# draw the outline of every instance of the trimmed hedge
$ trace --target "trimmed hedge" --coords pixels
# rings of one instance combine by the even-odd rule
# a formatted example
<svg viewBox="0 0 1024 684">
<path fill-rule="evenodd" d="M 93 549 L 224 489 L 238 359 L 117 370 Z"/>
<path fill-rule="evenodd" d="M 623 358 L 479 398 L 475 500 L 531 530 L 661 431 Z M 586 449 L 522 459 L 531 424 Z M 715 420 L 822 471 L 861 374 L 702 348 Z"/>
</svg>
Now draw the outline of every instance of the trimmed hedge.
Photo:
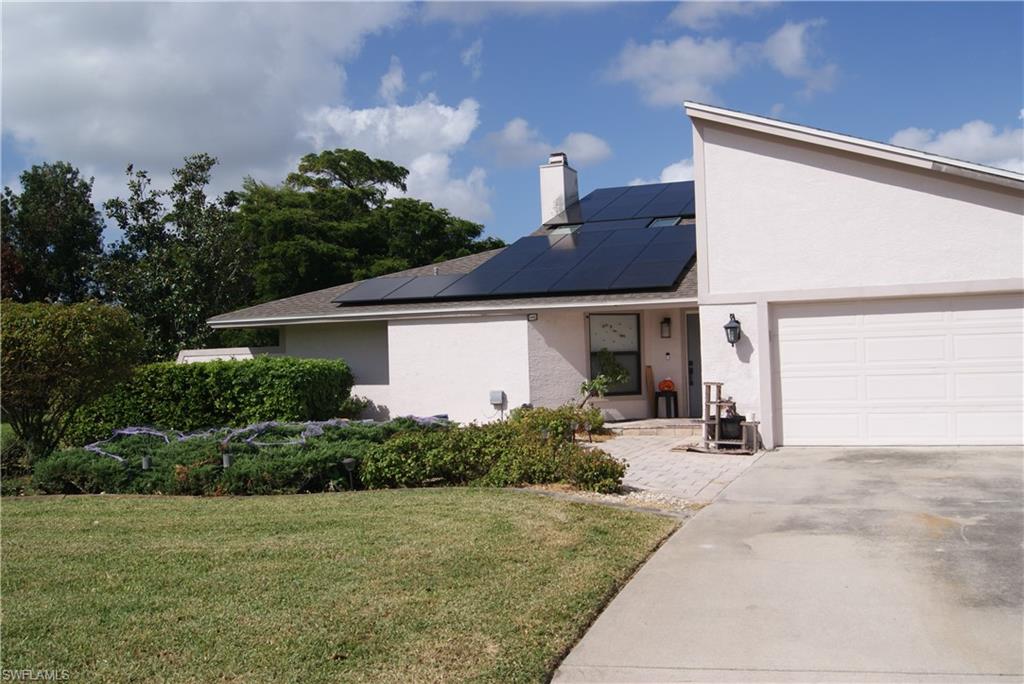
<svg viewBox="0 0 1024 684">
<path fill-rule="evenodd" d="M 353 382 L 352 375 L 345 361 L 278 357 L 260 357 L 251 360 L 182 364 L 170 362 L 150 364 L 138 367 L 129 380 L 114 387 L 110 392 L 79 410 L 64 440 L 67 445 L 80 446 L 109 436 L 113 430 L 132 425 L 144 425 L 187 431 L 223 426 L 238 427 L 253 423 L 273 420 L 288 421 L 323 420 L 340 416 L 345 410 Z"/>
</svg>

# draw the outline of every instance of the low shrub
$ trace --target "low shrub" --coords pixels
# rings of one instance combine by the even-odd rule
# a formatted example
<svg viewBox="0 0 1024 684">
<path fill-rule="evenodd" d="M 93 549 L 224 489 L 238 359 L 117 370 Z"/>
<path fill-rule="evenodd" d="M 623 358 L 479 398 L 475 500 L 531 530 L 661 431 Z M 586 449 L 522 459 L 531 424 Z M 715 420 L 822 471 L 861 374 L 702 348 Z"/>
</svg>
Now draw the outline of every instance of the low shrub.
<svg viewBox="0 0 1024 684">
<path fill-rule="evenodd" d="M 33 484 L 44 492 L 54 494 L 95 494 L 105 492 L 126 492 L 131 478 L 129 469 L 119 462 L 82 449 L 71 449 L 53 453 L 35 464 L 33 475 Z"/>
<path fill-rule="evenodd" d="M 116 386 L 100 398 L 79 409 L 63 441 L 70 446 L 80 446 L 109 436 L 113 430 L 130 425 L 145 425 L 189 431 L 217 426 L 238 427 L 257 422 L 274 420 L 291 421 L 322 420 L 337 417 L 353 407 L 348 403 L 353 379 L 347 364 L 340 360 L 303 359 L 287 357 L 261 357 L 251 360 L 186 364 L 156 363 L 137 367 L 129 380 Z"/>
<path fill-rule="evenodd" d="M 543 436 L 571 438 L 574 433 L 593 433 L 602 431 L 604 420 L 601 410 L 593 406 L 581 407 L 571 404 L 565 404 L 556 408 L 536 407 L 519 407 L 511 412 L 509 421 L 524 431 Z"/>
<path fill-rule="evenodd" d="M 542 436 L 524 428 L 521 423 L 510 421 L 427 432 L 405 432 L 368 450 L 360 469 L 361 482 L 369 488 L 405 487 L 474 484 L 490 486 L 511 486 L 565 482 L 582 489 L 606 492 L 615 491 L 620 485 L 626 466 L 606 453 L 562 437 Z"/>
</svg>

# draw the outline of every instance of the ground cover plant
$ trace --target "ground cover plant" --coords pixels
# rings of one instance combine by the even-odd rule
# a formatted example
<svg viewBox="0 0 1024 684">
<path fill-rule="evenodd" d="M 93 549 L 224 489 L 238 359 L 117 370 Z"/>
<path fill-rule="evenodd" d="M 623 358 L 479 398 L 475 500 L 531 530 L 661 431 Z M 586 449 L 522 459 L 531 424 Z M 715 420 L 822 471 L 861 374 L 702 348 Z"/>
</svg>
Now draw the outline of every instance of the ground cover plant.
<svg viewBox="0 0 1024 684">
<path fill-rule="evenodd" d="M 580 489 L 609 492 L 619 489 L 626 465 L 590 445 L 577 440 L 576 427 L 600 418 L 580 416 L 580 409 L 520 409 L 510 421 L 463 426 L 427 419 L 399 419 L 383 423 L 363 423 L 338 420 L 317 423 L 260 425 L 238 430 L 213 430 L 190 436 L 170 431 L 128 435 L 86 447 L 62 450 L 34 464 L 33 486 L 42 493 L 77 494 L 114 493 L 216 495 L 272 494 L 335 491 L 355 487 L 371 489 L 449 485 L 513 486 L 562 482 Z"/>
<path fill-rule="evenodd" d="M 464 681 L 543 682 L 610 596 L 676 524 L 670 519 L 605 507 L 572 503 L 512 490 L 473 488 L 443 488 L 274 497 L 32 497 L 4 502 L 2 580 L 4 627 L 3 669 L 65 669 L 72 681 Z"/>
</svg>

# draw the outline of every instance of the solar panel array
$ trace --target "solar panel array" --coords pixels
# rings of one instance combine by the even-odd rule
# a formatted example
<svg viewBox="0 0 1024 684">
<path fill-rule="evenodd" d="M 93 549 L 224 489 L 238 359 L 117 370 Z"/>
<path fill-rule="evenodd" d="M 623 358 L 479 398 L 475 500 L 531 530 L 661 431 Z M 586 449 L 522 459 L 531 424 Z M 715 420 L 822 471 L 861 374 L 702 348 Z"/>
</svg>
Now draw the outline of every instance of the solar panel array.
<svg viewBox="0 0 1024 684">
<path fill-rule="evenodd" d="M 541 233 L 521 238 L 468 274 L 393 277 L 387 276 L 366 280 L 332 301 L 344 305 L 391 303 L 407 301 L 441 300 L 667 289 L 675 286 L 696 254 L 695 230 L 693 224 L 651 227 L 652 220 L 665 217 L 693 217 L 694 200 L 693 182 L 597 189 L 546 224 Z M 558 227 L 572 224 L 571 232 L 555 231 Z"/>
</svg>

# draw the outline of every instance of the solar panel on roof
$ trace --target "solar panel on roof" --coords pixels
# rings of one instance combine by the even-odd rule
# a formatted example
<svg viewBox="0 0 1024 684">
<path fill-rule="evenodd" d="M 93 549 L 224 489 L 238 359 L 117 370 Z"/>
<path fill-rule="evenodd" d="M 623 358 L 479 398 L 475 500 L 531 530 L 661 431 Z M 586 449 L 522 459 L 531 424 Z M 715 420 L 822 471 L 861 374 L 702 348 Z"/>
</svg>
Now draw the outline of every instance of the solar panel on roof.
<svg viewBox="0 0 1024 684">
<path fill-rule="evenodd" d="M 634 216 L 658 217 L 671 216 L 693 216 L 694 184 L 690 182 L 673 183 L 667 186 L 664 191 L 644 205 Z"/>
<path fill-rule="evenodd" d="M 660 185 L 649 185 L 647 186 L 635 186 L 628 188 L 626 192 L 607 205 L 590 219 L 596 221 L 626 219 L 638 216 L 642 208 L 668 189 L 668 186 Z"/>
<path fill-rule="evenodd" d="M 579 230 L 585 232 L 607 231 L 614 230 L 646 228 L 650 220 L 646 218 L 641 218 L 637 219 L 615 220 L 584 223 Z"/>
<path fill-rule="evenodd" d="M 566 271 L 578 263 L 600 244 L 607 239 L 609 232 L 586 233 L 581 232 L 567 237 L 560 242 L 528 264 L 525 268 L 534 269 L 560 268 Z"/>
<path fill-rule="evenodd" d="M 496 269 L 485 269 L 481 267 L 471 272 L 448 287 L 442 290 L 436 295 L 434 299 L 469 298 L 476 298 L 486 296 L 508 279 L 516 274 L 519 270 L 511 269 L 500 270 Z"/>
<path fill-rule="evenodd" d="M 581 217 L 584 222 L 591 220 L 593 216 L 599 212 L 610 203 L 626 192 L 628 188 L 622 187 L 617 188 L 607 188 L 595 190 L 579 201 L 579 212 Z"/>
<path fill-rule="evenodd" d="M 520 271 L 507 280 L 492 292 L 493 295 L 517 295 L 546 293 L 553 284 L 566 273 L 564 268 L 528 268 Z"/>
<path fill-rule="evenodd" d="M 675 260 L 669 261 L 647 262 L 639 262 L 635 261 L 622 272 L 610 286 L 614 289 L 641 289 L 667 287 L 675 284 L 687 265 Z"/>
<path fill-rule="evenodd" d="M 383 297 L 384 301 L 395 300 L 431 299 L 441 291 L 463 278 L 466 274 L 447 274 L 445 275 L 432 275 L 415 277 L 411 281 L 388 294 Z"/>
<path fill-rule="evenodd" d="M 359 303 L 376 302 L 411 281 L 413 277 L 383 276 L 364 281 L 332 300 L 333 303 Z"/>
</svg>

